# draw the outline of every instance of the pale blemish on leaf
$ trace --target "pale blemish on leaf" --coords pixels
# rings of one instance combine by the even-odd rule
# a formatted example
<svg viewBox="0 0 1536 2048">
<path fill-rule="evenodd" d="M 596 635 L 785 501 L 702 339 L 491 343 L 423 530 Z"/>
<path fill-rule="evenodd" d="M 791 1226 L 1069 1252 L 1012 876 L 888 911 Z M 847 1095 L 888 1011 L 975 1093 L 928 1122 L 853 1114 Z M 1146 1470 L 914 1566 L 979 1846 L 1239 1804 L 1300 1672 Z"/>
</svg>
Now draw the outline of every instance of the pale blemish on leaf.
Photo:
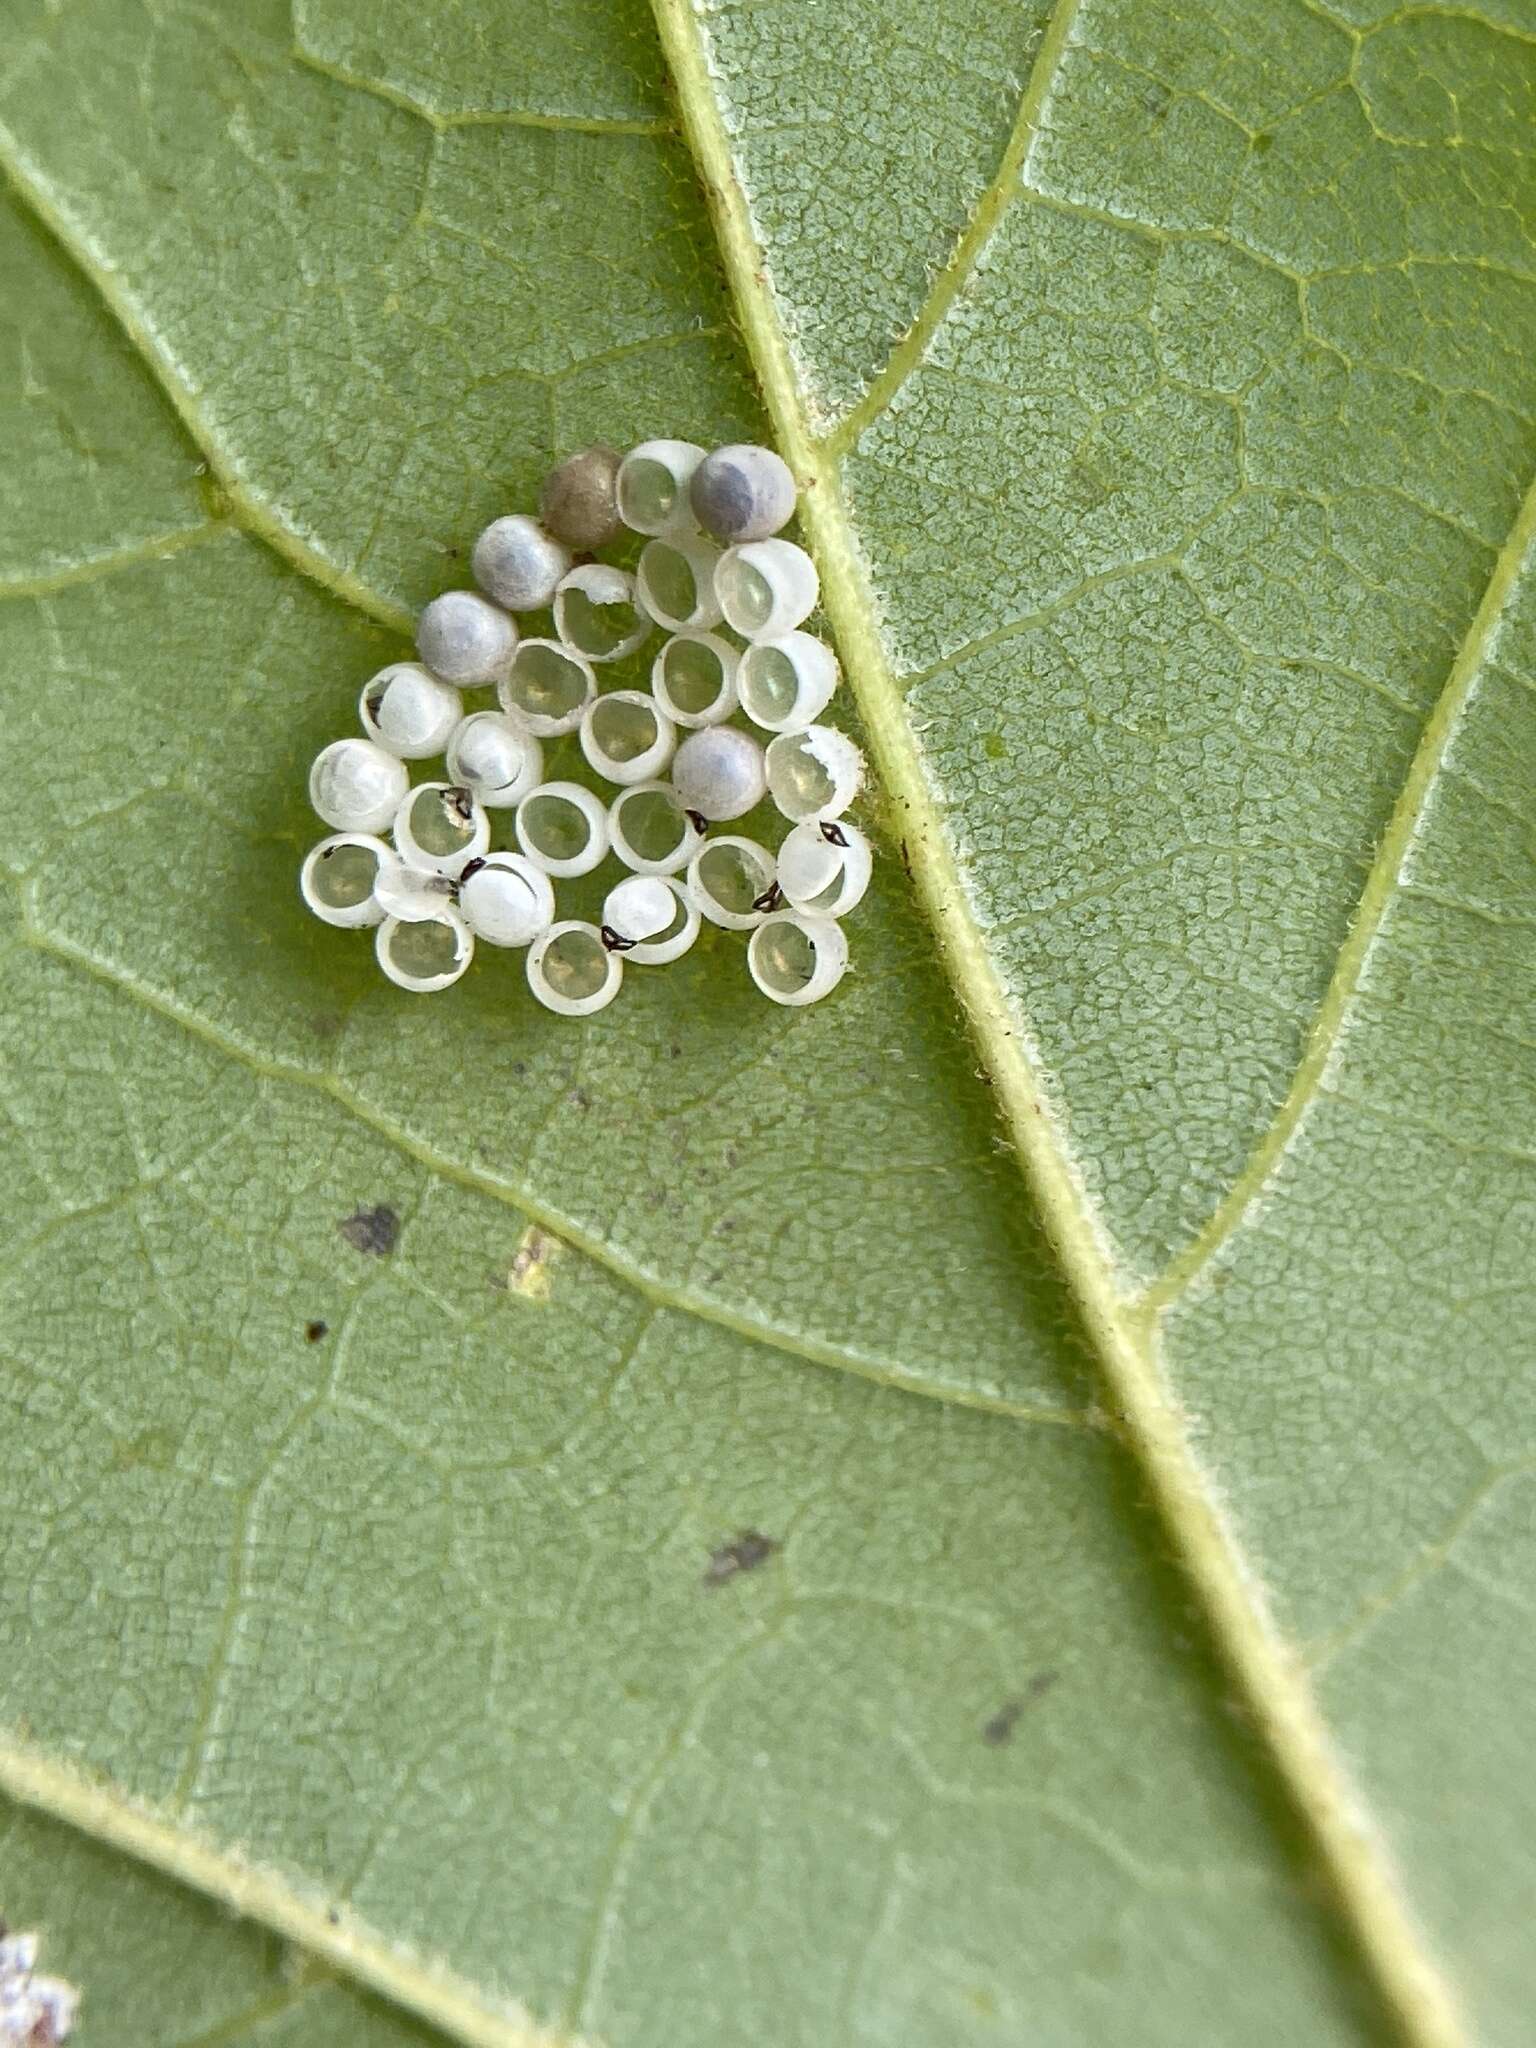
<svg viewBox="0 0 1536 2048">
<path fill-rule="evenodd" d="M 530 1224 L 521 1238 L 509 1268 L 506 1283 L 508 1291 L 540 1305 L 549 1302 L 552 1288 L 550 1268 L 561 1252 L 561 1241 L 537 1225 Z"/>
</svg>

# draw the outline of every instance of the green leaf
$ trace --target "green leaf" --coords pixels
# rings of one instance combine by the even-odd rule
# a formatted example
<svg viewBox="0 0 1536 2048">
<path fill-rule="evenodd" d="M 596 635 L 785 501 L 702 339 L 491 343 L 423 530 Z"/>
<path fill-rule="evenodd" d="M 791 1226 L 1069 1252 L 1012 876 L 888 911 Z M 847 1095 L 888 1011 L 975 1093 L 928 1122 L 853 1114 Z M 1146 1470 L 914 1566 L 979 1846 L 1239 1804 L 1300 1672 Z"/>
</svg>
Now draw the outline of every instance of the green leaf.
<svg viewBox="0 0 1536 2048">
<path fill-rule="evenodd" d="M 231 2048 L 248 2043 L 264 2048 L 429 2048 L 442 2037 L 380 2001 L 359 1995 L 344 1979 L 255 1923 L 232 1919 L 210 1902 L 49 1818 L 0 1800 L 0 1896 L 22 1916 L 11 1925 L 40 1933 L 39 1972 L 85 1987 L 85 1999 L 70 2045 L 131 2041 L 135 2048 Z"/>
<path fill-rule="evenodd" d="M 1007 12 L 975 0 L 547 7 L 22 0 L 0 71 L 3 443 L 20 457 L 0 514 L 6 1117 L 0 1400 L 15 1473 L 0 1518 L 0 1787 L 49 1815 L 0 1837 L 1 1905 L 86 1992 L 86 2046 L 142 2035 L 125 1953 L 143 1935 L 191 1957 L 164 2039 L 282 2038 L 276 1940 L 298 1943 L 337 2040 L 412 2035 L 350 1987 L 386 1992 L 446 2041 L 657 2048 L 836 2042 L 1523 2042 L 1530 2007 L 1529 1412 L 1533 968 L 1532 175 L 1519 145 L 1536 59 L 1524 12 L 1099 0 Z M 880 879 L 837 1001 L 767 1017 L 722 939 L 582 1027 L 537 1014 L 492 970 L 426 1005 L 379 986 L 365 944 L 309 925 L 295 899 L 306 765 L 487 515 L 528 501 L 553 453 L 653 433 L 775 436 L 800 473 L 826 602 L 884 789 Z M 388 1253 L 340 1226 L 381 1205 L 400 1222 Z"/>
</svg>

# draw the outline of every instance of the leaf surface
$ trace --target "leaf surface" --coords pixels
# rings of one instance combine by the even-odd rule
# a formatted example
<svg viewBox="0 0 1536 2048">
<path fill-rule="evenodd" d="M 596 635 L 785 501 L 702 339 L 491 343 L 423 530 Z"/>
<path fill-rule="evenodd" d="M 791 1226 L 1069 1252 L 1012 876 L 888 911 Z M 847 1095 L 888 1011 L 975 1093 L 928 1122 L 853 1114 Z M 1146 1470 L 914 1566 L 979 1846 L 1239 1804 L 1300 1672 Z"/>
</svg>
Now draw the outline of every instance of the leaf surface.
<svg viewBox="0 0 1536 2048">
<path fill-rule="evenodd" d="M 3 1802 L 0 1806 L 0 1882 L 13 1929 L 40 1935 L 39 1973 L 62 1978 L 79 1992 L 82 2004 L 70 2044 L 132 2040 L 135 2048 L 428 2048 L 441 2037 L 392 2006 L 358 1994 L 342 1977 L 291 1947 L 258 1923 L 232 1919 L 211 1902 L 44 1815 Z"/>
<path fill-rule="evenodd" d="M 1186 20 L 1140 5 L 660 9 L 681 133 L 649 17 L 632 7 L 169 6 L 25 7 L 0 77 L 7 437 L 27 466 L 0 518 L 8 904 L 0 1398 L 27 1471 L 1 1522 L 0 1718 L 12 1791 L 215 1894 L 464 2041 L 654 2043 L 1299 2040 L 1522 2038 L 1531 1821 L 1518 1727 L 1530 1476 L 1519 1326 L 1530 1248 L 1530 1031 L 1529 169 L 1512 140 L 1534 67 L 1519 19 L 1203 4 Z M 761 435 L 754 365 L 779 438 L 807 478 L 828 606 L 888 788 L 886 859 L 838 1002 L 765 1018 L 728 944 L 706 945 L 585 1028 L 529 1012 L 511 978 L 483 970 L 438 1004 L 407 1004 L 295 903 L 305 765 L 487 515 L 528 500 L 553 453 L 592 437 Z M 380 1205 L 399 1221 L 393 1251 L 360 1251 L 339 1226 Z"/>
</svg>

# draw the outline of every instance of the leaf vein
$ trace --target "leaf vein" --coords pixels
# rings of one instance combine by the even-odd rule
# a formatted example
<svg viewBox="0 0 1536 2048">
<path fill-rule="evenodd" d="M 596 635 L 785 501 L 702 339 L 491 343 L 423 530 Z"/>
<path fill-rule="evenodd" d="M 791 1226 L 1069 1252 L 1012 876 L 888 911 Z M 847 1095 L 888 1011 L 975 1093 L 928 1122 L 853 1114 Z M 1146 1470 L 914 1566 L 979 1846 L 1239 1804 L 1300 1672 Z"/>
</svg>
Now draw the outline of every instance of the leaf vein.
<svg viewBox="0 0 1536 2048">
<path fill-rule="evenodd" d="M 1031 1403 L 955 1385 L 892 1364 L 888 1360 L 773 1325 L 708 1296 L 668 1283 L 574 1219 L 530 1194 L 439 1152 L 344 1087 L 334 1076 L 311 1073 L 298 1066 L 261 1057 L 201 1017 L 84 950 L 30 924 L 25 943 L 96 978 L 196 1036 L 259 1076 L 325 1096 L 366 1128 L 441 1179 L 508 1206 L 593 1260 L 651 1303 L 692 1316 L 801 1361 L 848 1372 L 871 1382 L 947 1404 L 1003 1415 L 1022 1422 L 1098 1430 L 1103 1420 L 1081 1409 Z"/>
<path fill-rule="evenodd" d="M 1013 126 L 994 177 L 981 194 L 944 267 L 935 275 L 923 304 L 883 366 L 825 442 L 829 452 L 840 455 L 856 443 L 870 423 L 886 409 L 925 354 L 932 337 L 976 269 L 1002 215 L 1019 188 L 1031 148 L 1069 43 L 1080 0 L 1057 0 L 1021 96 Z"/>
<path fill-rule="evenodd" d="M 118 575 L 145 564 L 162 561 L 220 538 L 228 530 L 223 522 L 212 518 L 193 526 L 174 530 L 131 545 L 29 575 L 0 579 L 0 602 L 29 601 L 50 597 L 70 588 Z"/>
<path fill-rule="evenodd" d="M 290 55 L 296 64 L 345 88 L 369 96 L 419 119 L 438 134 L 466 127 L 508 126 L 591 135 L 662 137 L 675 134 L 675 124 L 660 117 L 586 116 L 544 112 L 521 108 L 471 108 L 445 114 L 402 88 L 356 72 L 305 47 L 297 20 Z"/>
<path fill-rule="evenodd" d="M 16 1736 L 0 1730 L 0 1792 L 164 1873 L 230 1908 L 239 1916 L 267 1925 L 371 1989 L 413 2011 L 470 2048 L 585 2048 L 579 2038 L 544 2027 L 513 2001 L 494 1999 L 438 1961 L 389 1940 L 288 1875 L 218 1846 L 130 1798 L 105 1779 L 97 1780 L 51 1757 Z"/>
<path fill-rule="evenodd" d="M 0 122 L 0 171 L 15 197 L 96 292 L 104 308 L 153 377 L 219 485 L 228 504 L 230 520 L 301 573 L 365 615 L 409 636 L 414 630 L 413 613 L 380 594 L 298 534 L 253 489 L 237 467 L 222 452 L 204 417 L 193 383 L 164 342 L 154 334 L 127 283 L 94 251 L 89 234 L 73 217 L 64 198 L 52 190 L 46 176 L 29 159 L 13 132 Z"/>
<path fill-rule="evenodd" d="M 1447 1986 L 1429 1954 L 1335 1750 L 1293 1647 L 1281 1637 L 1201 1463 L 1155 1347 L 1152 1319 L 1127 1293 L 1103 1222 L 1089 1197 L 1028 1023 L 988 948 L 960 872 L 955 845 L 880 632 L 878 608 L 842 488 L 838 446 L 814 435 L 788 337 L 774 305 L 769 254 L 759 241 L 748 195 L 738 175 L 715 81 L 708 31 L 696 0 L 653 0 L 658 26 L 748 343 L 783 451 L 802 482 L 805 524 L 820 563 L 822 598 L 912 863 L 914 885 L 994 1083 L 996 1100 L 1127 1433 L 1177 1554 L 1206 1612 L 1212 1635 L 1251 1711 L 1280 1784 L 1306 1824 L 1338 1908 L 1403 2035 L 1418 2048 L 1456 2048 L 1468 2038 Z"/>
<path fill-rule="evenodd" d="M 1232 1236 L 1265 1191 L 1304 1124 L 1310 1106 L 1334 1075 L 1346 1044 L 1356 999 L 1364 984 L 1390 912 L 1405 884 L 1414 851 L 1435 794 L 1450 746 L 1496 648 L 1507 608 L 1536 540 L 1536 482 L 1532 480 L 1429 718 L 1380 842 L 1351 927 L 1317 1012 L 1286 1098 L 1243 1169 L 1204 1226 L 1147 1291 L 1144 1304 L 1162 1314 L 1179 1300 Z"/>
</svg>

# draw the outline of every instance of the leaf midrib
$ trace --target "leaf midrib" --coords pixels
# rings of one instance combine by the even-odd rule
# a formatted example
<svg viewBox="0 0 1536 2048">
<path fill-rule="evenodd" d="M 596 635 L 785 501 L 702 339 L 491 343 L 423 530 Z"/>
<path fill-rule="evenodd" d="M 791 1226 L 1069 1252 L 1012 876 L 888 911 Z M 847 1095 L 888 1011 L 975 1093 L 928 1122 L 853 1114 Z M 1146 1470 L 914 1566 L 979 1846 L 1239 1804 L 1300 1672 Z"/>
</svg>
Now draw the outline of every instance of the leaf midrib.
<svg viewBox="0 0 1536 2048">
<path fill-rule="evenodd" d="M 1338 1759 L 1298 1658 L 1273 1625 L 1259 1584 L 1195 1455 L 1184 1418 L 1161 1369 L 1154 1304 L 1133 1299 L 1119 1278 L 1114 1250 L 1044 1085 L 1042 1060 L 987 951 L 881 639 L 877 610 L 841 486 L 842 434 L 815 435 L 772 292 L 770 263 L 734 165 L 695 0 L 652 0 L 687 139 L 694 152 L 744 333 L 781 446 L 803 486 L 803 519 L 821 570 L 822 598 L 894 810 L 918 895 L 988 1071 L 1020 1165 L 1184 1570 L 1202 1600 L 1217 1648 L 1245 1696 L 1281 1785 L 1305 1822 L 1349 1933 L 1405 2039 L 1417 2048 L 1463 2048 L 1468 2035 Z M 923 308 L 897 351 L 920 351 L 977 260 L 1007 200 L 1002 180 L 1027 158 L 1031 135 L 1069 42 L 1077 0 L 1057 0 L 997 176 L 987 188 L 984 233 L 963 235 L 935 290 L 943 302 L 931 320 Z"/>
</svg>

